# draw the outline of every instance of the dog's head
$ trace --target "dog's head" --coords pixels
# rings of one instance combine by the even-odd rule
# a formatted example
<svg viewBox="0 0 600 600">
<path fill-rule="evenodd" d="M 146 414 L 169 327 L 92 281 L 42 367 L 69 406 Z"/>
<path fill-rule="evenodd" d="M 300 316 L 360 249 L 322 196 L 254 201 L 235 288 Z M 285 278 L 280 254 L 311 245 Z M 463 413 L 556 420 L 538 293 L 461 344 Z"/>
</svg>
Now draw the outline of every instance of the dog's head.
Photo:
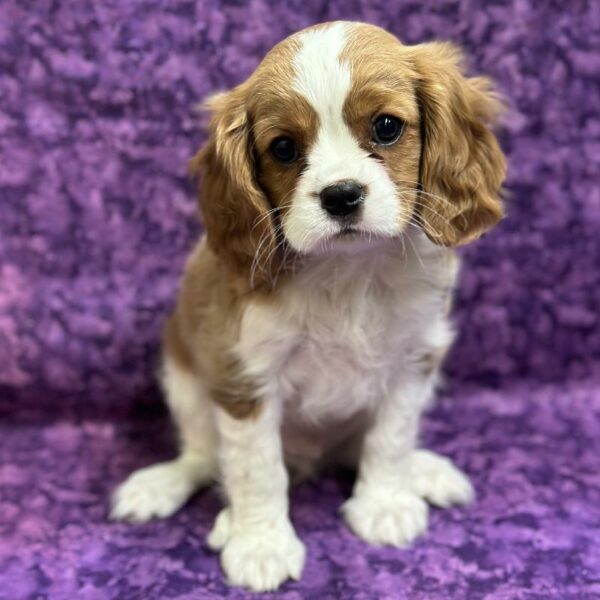
<svg viewBox="0 0 600 600">
<path fill-rule="evenodd" d="M 398 238 L 409 224 L 420 226 L 434 243 L 453 247 L 470 241 L 492 227 L 504 215 L 499 194 L 505 174 L 505 159 L 489 126 L 500 107 L 487 79 L 464 76 L 461 53 L 453 46 L 442 42 L 407 47 L 377 26 L 340 22 L 317 26 L 291 36 L 272 49 L 247 82 L 208 101 L 212 116 L 209 141 L 192 162 L 202 173 L 201 204 L 209 244 L 236 269 L 252 272 L 252 280 L 260 281 L 281 259 L 283 246 L 302 254 L 325 253 L 337 247 L 360 247 L 360 238 Z"/>
</svg>

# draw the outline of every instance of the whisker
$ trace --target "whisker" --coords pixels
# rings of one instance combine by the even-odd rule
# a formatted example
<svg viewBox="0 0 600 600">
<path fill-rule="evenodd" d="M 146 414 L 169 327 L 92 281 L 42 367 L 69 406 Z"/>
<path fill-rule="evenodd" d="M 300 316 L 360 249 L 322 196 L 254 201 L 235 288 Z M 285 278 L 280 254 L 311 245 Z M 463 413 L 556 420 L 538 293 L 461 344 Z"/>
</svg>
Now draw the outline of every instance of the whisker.
<svg viewBox="0 0 600 600">
<path fill-rule="evenodd" d="M 409 243 L 410 243 L 412 247 L 416 257 L 424 273 L 428 276 L 430 275 L 420 254 L 415 244 L 409 235 L 408 237 L 407 235 L 407 239 Z"/>
<path fill-rule="evenodd" d="M 256 218 L 254 223 L 252 227 L 252 231 L 256 227 L 263 221 L 267 218 L 279 211 L 287 208 L 291 208 L 292 203 L 289 204 L 275 207 L 268 210 L 261 214 Z"/>
<path fill-rule="evenodd" d="M 443 215 L 436 210 L 429 206 L 423 205 L 417 205 L 426 208 L 431 211 L 434 215 L 447 225 L 452 228 L 452 223 Z M 423 219 L 422 215 L 416 214 L 418 213 L 413 213 L 413 217 L 418 217 L 422 219 Z"/>
<path fill-rule="evenodd" d="M 273 258 L 279 249 L 283 247 L 286 242 L 285 236 L 281 236 L 280 241 L 272 248 L 267 256 L 264 261 L 263 265 L 261 265 L 261 268 L 266 275 L 267 273 L 266 269 L 267 269 L 271 263 Z M 273 286 L 273 277 L 271 277 L 271 282 Z"/>
<path fill-rule="evenodd" d="M 262 246 L 266 240 L 270 237 L 270 231 L 265 231 L 261 237 L 257 246 L 251 265 L 250 280 L 249 279 L 251 289 L 254 289 L 254 279 L 259 260 L 261 250 Z"/>
</svg>

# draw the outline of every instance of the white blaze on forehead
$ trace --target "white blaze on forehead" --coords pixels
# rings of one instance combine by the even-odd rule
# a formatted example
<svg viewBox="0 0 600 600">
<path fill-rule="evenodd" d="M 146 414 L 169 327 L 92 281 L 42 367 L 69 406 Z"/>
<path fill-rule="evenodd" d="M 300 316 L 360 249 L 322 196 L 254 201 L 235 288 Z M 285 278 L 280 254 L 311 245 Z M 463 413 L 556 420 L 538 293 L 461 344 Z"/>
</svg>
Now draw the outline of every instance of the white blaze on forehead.
<svg viewBox="0 0 600 600">
<path fill-rule="evenodd" d="M 293 84 L 293 89 L 306 98 L 322 119 L 327 115 L 341 114 L 345 98 L 351 86 L 351 72 L 348 64 L 340 61 L 339 56 L 345 46 L 349 24 L 343 23 L 335 24 L 306 32 L 300 36 L 301 47 L 294 59 L 295 77 Z"/>
<path fill-rule="evenodd" d="M 357 170 L 358 164 L 365 156 L 344 120 L 343 112 L 344 104 L 352 85 L 352 76 L 350 63 L 340 60 L 340 56 L 345 47 L 353 25 L 346 22 L 337 22 L 331 25 L 303 33 L 300 38 L 301 46 L 294 59 L 295 77 L 292 88 L 306 98 L 319 117 L 319 126 L 315 142 L 307 156 L 308 169 L 301 178 L 300 187 L 318 193 L 322 188 L 338 180 L 361 177 Z"/>
<path fill-rule="evenodd" d="M 360 223 L 355 226 L 362 231 L 391 235 L 398 232 L 400 211 L 394 186 L 382 165 L 369 157 L 369 153 L 362 148 L 352 133 L 344 118 L 344 105 L 352 85 L 351 64 L 339 58 L 352 32 L 352 23 L 338 22 L 327 26 L 300 34 L 300 47 L 293 61 L 294 72 L 293 89 L 307 100 L 316 112 L 319 120 L 318 131 L 314 143 L 308 150 L 306 158 L 307 167 L 298 179 L 291 208 L 283 223 L 285 236 L 294 248 L 301 251 L 314 247 L 319 241 L 339 231 L 340 225 L 333 222 L 322 208 L 318 199 L 320 192 L 326 187 L 342 180 L 355 179 L 368 190 Z"/>
</svg>

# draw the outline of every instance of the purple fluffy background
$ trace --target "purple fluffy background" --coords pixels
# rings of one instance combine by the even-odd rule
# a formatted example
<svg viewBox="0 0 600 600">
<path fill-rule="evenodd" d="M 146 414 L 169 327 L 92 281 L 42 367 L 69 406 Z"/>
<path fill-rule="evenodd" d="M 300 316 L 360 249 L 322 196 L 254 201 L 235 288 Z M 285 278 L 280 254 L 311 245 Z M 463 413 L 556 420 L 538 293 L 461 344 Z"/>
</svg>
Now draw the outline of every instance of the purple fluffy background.
<svg viewBox="0 0 600 600">
<path fill-rule="evenodd" d="M 449 385 L 423 427 L 425 443 L 451 456 L 472 475 L 480 498 L 471 508 L 432 512 L 430 533 L 408 550 L 370 548 L 348 533 L 335 512 L 352 486 L 349 474 L 334 474 L 292 492 L 292 516 L 310 553 L 302 582 L 286 584 L 278 597 L 337 599 L 560 599 L 600 597 L 600 190 L 599 2 L 347 0 L 236 1 L 24 2 L 0 0 L 0 592 L 1 599 L 175 599 L 246 598 L 248 593 L 228 589 L 204 540 L 220 502 L 215 490 L 204 491 L 173 519 L 140 527 L 105 522 L 109 490 L 131 470 L 176 452 L 154 382 L 160 326 L 174 298 L 184 257 L 198 235 L 194 191 L 186 178 L 186 161 L 203 140 L 193 107 L 202 96 L 244 80 L 270 46 L 291 32 L 315 22 L 343 18 L 380 23 L 410 44 L 436 38 L 454 40 L 467 50 L 473 70 L 494 76 L 512 108 L 500 137 L 509 157 L 509 218 L 491 234 L 467 250 L 456 315 L 462 333 L 448 365 Z"/>
</svg>

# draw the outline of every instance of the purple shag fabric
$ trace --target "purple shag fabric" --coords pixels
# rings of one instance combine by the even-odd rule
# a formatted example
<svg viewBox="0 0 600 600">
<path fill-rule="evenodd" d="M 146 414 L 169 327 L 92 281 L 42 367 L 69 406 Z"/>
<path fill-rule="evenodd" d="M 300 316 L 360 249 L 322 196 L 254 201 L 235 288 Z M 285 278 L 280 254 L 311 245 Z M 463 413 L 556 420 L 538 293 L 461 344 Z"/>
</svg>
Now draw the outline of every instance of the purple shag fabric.
<svg viewBox="0 0 600 600">
<path fill-rule="evenodd" d="M 216 491 L 204 491 L 173 519 L 138 527 L 105 521 L 109 492 L 132 470 L 175 453 L 154 381 L 160 326 L 173 300 L 184 258 L 198 234 L 195 194 L 186 177 L 186 162 L 203 140 L 193 107 L 203 96 L 243 80 L 273 43 L 310 23 L 341 18 L 370 21 L 386 27 L 409 44 L 436 38 L 453 40 L 467 50 L 473 70 L 494 76 L 512 108 L 500 137 L 509 157 L 509 219 L 467 251 L 456 313 L 461 334 L 448 366 L 449 386 L 424 425 L 426 444 L 451 456 L 472 475 L 480 498 L 472 508 L 432 511 L 430 533 L 408 550 L 370 548 L 347 532 L 336 512 L 352 486 L 349 474 L 332 474 L 292 492 L 292 517 L 309 549 L 303 580 L 283 586 L 280 598 L 497 599 L 600 598 L 600 188 L 599 2 L 533 2 L 326 0 L 71 2 L 2 0 L 0 14 L 0 599 L 196 599 L 249 597 L 225 586 L 216 557 L 203 542 L 220 504 Z"/>
</svg>

